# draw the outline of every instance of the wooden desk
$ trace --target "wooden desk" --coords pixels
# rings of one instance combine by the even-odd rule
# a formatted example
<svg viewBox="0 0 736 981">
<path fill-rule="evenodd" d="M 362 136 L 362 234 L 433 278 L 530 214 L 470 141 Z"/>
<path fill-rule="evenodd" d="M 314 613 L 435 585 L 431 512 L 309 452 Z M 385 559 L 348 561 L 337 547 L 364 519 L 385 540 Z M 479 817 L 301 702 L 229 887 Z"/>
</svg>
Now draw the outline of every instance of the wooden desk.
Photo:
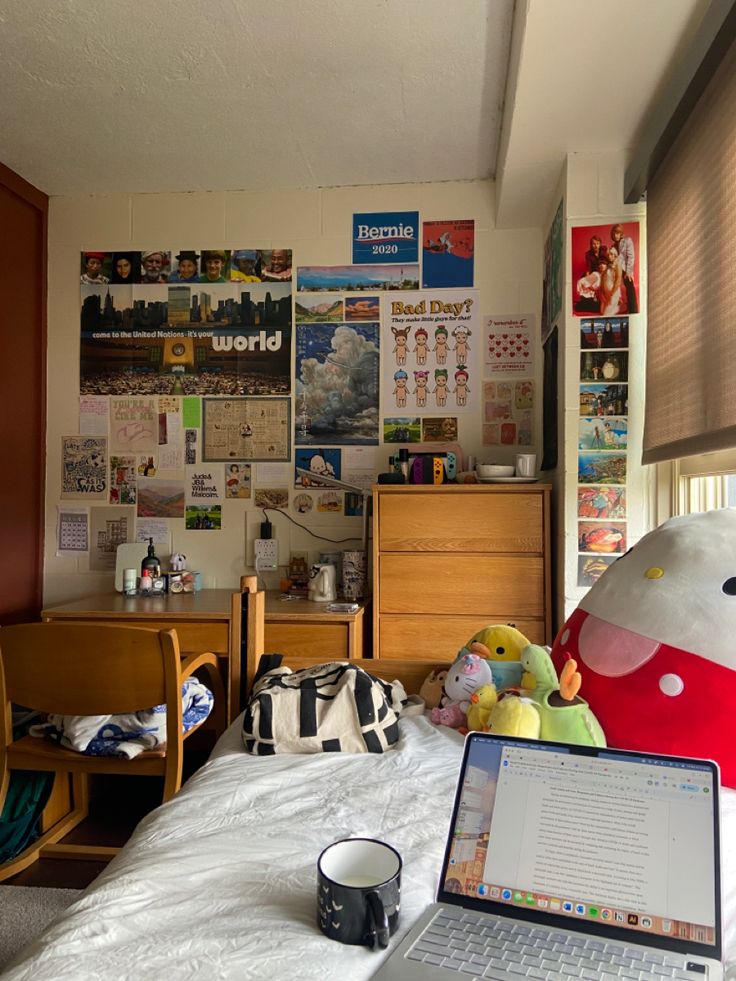
<svg viewBox="0 0 736 981">
<path fill-rule="evenodd" d="M 265 612 L 265 650 L 269 652 L 310 657 L 321 660 L 364 658 L 363 647 L 364 615 L 368 601 L 359 601 L 359 610 L 354 613 L 333 613 L 327 612 L 325 603 L 311 602 L 305 599 L 281 600 L 281 594 L 267 592 Z"/>
<path fill-rule="evenodd" d="M 42 610 L 42 621 L 88 621 L 95 620 L 164 629 L 176 628 L 182 654 L 211 651 L 221 658 L 223 679 L 228 701 L 228 720 L 232 720 L 241 710 L 241 675 L 244 670 L 242 644 L 241 593 L 222 589 L 150 597 L 128 597 L 118 592 L 93 596 Z M 265 629 L 265 651 L 314 658 L 315 662 L 322 660 L 357 658 L 363 657 L 363 622 L 366 603 L 361 603 L 357 613 L 327 613 L 324 604 L 300 600 L 281 601 L 277 592 L 266 594 Z"/>
</svg>

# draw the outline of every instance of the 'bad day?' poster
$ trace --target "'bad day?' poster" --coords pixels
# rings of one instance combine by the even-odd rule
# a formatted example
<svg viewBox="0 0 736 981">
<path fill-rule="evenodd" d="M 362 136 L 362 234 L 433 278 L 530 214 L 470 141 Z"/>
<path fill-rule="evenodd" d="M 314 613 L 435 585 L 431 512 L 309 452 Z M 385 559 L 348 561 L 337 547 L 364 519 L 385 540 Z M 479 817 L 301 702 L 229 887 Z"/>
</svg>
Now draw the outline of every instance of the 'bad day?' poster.
<svg viewBox="0 0 736 981">
<path fill-rule="evenodd" d="M 288 395 L 291 390 L 291 342 L 292 332 L 291 283 L 241 283 L 81 286 L 80 395 Z"/>
<path fill-rule="evenodd" d="M 481 322 L 478 310 L 478 293 L 474 290 L 443 290 L 408 293 L 389 293 L 384 297 L 382 330 L 383 366 L 382 386 L 384 411 L 387 416 L 456 414 L 479 411 L 483 344 Z"/>
</svg>

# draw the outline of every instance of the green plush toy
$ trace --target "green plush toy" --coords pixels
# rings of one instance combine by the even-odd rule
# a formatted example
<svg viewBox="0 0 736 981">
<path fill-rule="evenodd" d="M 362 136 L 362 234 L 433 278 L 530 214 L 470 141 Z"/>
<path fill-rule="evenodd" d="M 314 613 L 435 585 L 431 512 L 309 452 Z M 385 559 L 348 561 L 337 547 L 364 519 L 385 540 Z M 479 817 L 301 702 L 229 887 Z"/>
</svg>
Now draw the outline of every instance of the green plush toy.
<svg viewBox="0 0 736 981">
<path fill-rule="evenodd" d="M 558 678 L 550 654 L 544 647 L 530 644 L 522 651 L 521 662 L 525 671 L 535 679 L 535 687 L 525 692 L 536 704 L 540 715 L 540 739 L 585 745 L 606 746 L 606 740 L 602 728 L 587 702 L 578 695 L 582 680 L 576 663 L 572 658 L 566 661 Z"/>
</svg>

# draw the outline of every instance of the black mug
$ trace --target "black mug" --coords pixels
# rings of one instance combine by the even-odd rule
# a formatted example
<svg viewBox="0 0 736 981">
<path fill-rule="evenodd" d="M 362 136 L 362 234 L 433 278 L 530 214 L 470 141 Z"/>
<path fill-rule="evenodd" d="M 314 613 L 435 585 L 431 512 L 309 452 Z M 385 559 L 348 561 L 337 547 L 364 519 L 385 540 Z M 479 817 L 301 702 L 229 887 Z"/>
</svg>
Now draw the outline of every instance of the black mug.
<svg viewBox="0 0 736 981">
<path fill-rule="evenodd" d="M 400 897 L 401 858 L 396 850 L 384 842 L 367 838 L 351 838 L 336 842 L 324 849 L 318 860 L 318 926 L 328 938 L 347 944 L 366 945 L 375 949 L 387 947 L 391 935 L 396 931 L 399 919 Z"/>
</svg>

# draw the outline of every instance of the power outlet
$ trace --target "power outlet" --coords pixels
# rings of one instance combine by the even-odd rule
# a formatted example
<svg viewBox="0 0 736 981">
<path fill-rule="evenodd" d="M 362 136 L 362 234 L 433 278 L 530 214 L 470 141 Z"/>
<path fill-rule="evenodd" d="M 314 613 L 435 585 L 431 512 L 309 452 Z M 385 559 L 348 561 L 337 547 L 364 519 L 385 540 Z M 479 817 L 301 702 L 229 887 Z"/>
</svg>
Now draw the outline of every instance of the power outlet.
<svg viewBox="0 0 736 981">
<path fill-rule="evenodd" d="M 254 542 L 254 550 L 256 571 L 277 569 L 278 563 L 278 543 L 277 539 L 272 538 L 270 539 L 256 539 Z"/>
</svg>

